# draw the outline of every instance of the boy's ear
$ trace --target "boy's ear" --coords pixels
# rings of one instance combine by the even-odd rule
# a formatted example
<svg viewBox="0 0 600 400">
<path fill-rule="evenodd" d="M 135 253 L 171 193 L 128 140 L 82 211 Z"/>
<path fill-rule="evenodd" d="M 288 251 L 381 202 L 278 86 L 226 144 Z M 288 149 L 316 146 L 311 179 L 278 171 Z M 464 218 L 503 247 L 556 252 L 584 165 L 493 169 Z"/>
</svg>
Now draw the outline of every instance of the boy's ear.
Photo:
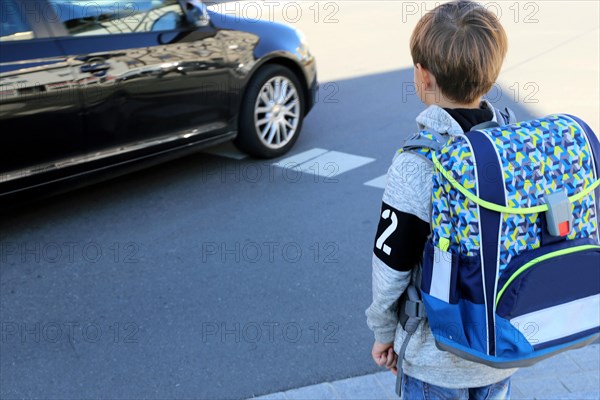
<svg viewBox="0 0 600 400">
<path fill-rule="evenodd" d="M 415 66 L 417 72 L 417 76 L 419 81 L 426 89 L 430 89 L 431 87 L 432 82 L 434 82 L 434 78 L 432 74 L 425 68 L 419 63 L 418 62 Z"/>
</svg>

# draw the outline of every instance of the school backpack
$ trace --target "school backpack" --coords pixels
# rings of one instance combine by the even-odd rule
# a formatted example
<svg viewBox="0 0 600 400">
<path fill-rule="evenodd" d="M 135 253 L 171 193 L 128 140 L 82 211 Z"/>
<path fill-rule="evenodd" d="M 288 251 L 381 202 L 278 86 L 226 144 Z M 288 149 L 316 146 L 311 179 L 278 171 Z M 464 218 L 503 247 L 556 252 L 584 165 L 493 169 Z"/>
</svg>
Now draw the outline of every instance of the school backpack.
<svg viewBox="0 0 600 400">
<path fill-rule="evenodd" d="M 431 234 L 425 247 L 420 290 L 422 305 L 413 287 L 406 293 L 401 308 L 401 322 L 411 337 L 423 314 L 423 304 L 437 347 L 469 360 L 500 368 L 528 366 L 563 351 L 589 344 L 600 336 L 600 249 L 599 237 L 600 193 L 600 142 L 588 125 L 577 117 L 565 114 L 557 114 L 529 121 L 515 122 L 505 115 L 505 124 L 485 123 L 464 134 L 447 136 L 424 130 L 408 140 L 401 151 L 411 151 L 428 158 L 436 166 L 433 177 Z M 405 340 L 399 359 L 400 368 L 407 344 Z"/>
</svg>

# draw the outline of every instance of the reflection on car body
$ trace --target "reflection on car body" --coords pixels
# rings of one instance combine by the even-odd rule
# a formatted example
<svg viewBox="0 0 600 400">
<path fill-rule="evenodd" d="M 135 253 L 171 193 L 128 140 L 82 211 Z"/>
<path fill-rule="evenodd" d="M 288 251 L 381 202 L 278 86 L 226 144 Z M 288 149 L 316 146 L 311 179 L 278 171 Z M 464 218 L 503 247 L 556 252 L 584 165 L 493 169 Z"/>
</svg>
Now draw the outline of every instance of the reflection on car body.
<svg viewBox="0 0 600 400">
<path fill-rule="evenodd" d="M 297 139 L 305 116 L 313 106 L 313 94 L 317 86 L 315 63 L 300 34 L 291 27 L 269 22 L 248 22 L 209 11 L 203 6 L 185 1 L 161 0 L 120 3 L 98 2 L 98 7 L 86 12 L 78 2 L 61 0 L 50 3 L 45 0 L 9 0 L 2 2 L 2 30 L 0 58 L 0 198 L 17 197 L 32 189 L 63 181 L 66 188 L 82 183 L 81 177 L 104 177 L 134 169 L 230 139 L 241 149 L 257 157 L 276 157 L 288 151 Z"/>
</svg>

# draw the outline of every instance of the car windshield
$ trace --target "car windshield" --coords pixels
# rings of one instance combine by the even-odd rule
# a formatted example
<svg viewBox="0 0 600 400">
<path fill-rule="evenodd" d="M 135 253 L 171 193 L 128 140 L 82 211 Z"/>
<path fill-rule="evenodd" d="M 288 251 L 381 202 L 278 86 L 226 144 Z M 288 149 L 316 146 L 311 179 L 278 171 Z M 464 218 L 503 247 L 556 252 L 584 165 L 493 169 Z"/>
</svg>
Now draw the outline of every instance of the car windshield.
<svg viewBox="0 0 600 400">
<path fill-rule="evenodd" d="M 97 0 L 93 2 L 85 1 L 61 0 L 54 0 L 53 5 L 59 18 L 63 23 L 71 35 L 90 35 L 112 33 L 127 33 L 147 31 L 152 30 L 149 26 L 168 13 L 180 13 L 181 9 L 177 0 L 139 0 L 129 1 Z"/>
</svg>

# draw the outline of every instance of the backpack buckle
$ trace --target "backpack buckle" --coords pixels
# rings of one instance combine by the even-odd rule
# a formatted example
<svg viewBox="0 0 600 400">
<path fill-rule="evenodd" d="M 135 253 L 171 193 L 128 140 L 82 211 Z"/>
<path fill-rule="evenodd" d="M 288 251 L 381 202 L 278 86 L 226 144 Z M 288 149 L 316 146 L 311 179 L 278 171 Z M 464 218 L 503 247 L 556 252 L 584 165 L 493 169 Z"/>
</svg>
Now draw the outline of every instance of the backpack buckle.
<svg viewBox="0 0 600 400">
<path fill-rule="evenodd" d="M 548 207 L 548 209 L 545 213 L 548 231 L 552 236 L 559 237 L 564 237 L 568 235 L 572 228 L 572 220 L 573 218 L 571 210 L 571 204 L 568 198 L 566 190 L 560 191 L 544 195 L 545 203 Z"/>
<path fill-rule="evenodd" d="M 399 300 L 399 305 L 398 310 L 399 322 L 403 329 L 408 333 L 414 333 L 419 323 L 426 315 L 426 310 L 424 304 L 421 299 L 418 290 L 414 285 L 409 285 Z"/>
</svg>

